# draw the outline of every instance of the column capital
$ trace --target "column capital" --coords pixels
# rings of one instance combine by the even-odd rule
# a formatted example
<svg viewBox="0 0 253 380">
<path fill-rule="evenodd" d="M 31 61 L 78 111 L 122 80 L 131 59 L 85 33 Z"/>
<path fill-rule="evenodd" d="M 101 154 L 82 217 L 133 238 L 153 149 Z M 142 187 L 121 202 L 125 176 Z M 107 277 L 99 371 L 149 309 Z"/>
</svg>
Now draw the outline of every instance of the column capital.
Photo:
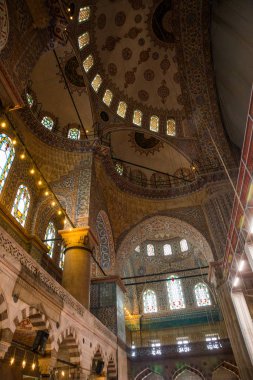
<svg viewBox="0 0 253 380">
<path fill-rule="evenodd" d="M 59 230 L 58 232 L 62 237 L 64 241 L 66 248 L 73 247 L 87 247 L 92 243 L 96 243 L 96 240 L 94 236 L 91 231 L 89 226 L 85 226 L 83 227 L 71 228 L 64 230 Z"/>
</svg>

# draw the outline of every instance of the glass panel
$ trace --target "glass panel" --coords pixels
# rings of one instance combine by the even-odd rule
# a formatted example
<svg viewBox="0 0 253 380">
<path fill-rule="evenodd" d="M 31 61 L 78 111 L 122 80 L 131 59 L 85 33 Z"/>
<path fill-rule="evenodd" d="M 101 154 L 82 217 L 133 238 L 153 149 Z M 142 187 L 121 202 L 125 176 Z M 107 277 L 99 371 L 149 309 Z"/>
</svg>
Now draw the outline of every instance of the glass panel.
<svg viewBox="0 0 253 380">
<path fill-rule="evenodd" d="M 85 6 L 87 7 L 80 8 L 79 15 L 79 23 L 80 23 L 84 22 L 88 20 L 90 16 L 90 8 L 89 6 Z"/>
<path fill-rule="evenodd" d="M 117 113 L 120 117 L 125 118 L 126 115 L 127 105 L 125 102 L 121 101 L 120 101 L 118 105 Z"/>
<path fill-rule="evenodd" d="M 0 193 L 2 190 L 5 182 L 14 159 L 15 154 L 15 150 L 12 141 L 8 136 L 4 134 L 0 134 Z"/>
<path fill-rule="evenodd" d="M 167 287 L 168 295 L 170 307 L 171 310 L 185 308 L 185 303 L 180 279 L 177 279 L 177 276 L 171 276 L 168 278 Z"/>
<path fill-rule="evenodd" d="M 68 137 L 69 139 L 78 140 L 80 139 L 80 133 L 79 129 L 75 128 L 70 128 L 68 132 Z"/>
<path fill-rule="evenodd" d="M 172 249 L 170 244 L 165 244 L 163 247 L 164 256 L 171 255 L 172 255 Z"/>
<path fill-rule="evenodd" d="M 90 41 L 90 37 L 88 32 L 83 33 L 80 37 L 79 35 L 78 39 L 79 49 L 81 49 L 87 45 L 88 45 Z"/>
<path fill-rule="evenodd" d="M 138 126 L 141 126 L 142 121 L 142 117 L 143 115 L 141 111 L 139 110 L 135 110 L 133 116 L 133 123 Z"/>
<path fill-rule="evenodd" d="M 189 345 L 189 338 L 187 337 L 183 337 L 181 338 L 177 338 L 177 342 L 178 348 L 177 350 L 179 353 L 184 352 L 189 352 L 191 349 Z"/>
<path fill-rule="evenodd" d="M 32 95 L 28 93 L 26 93 L 26 96 L 28 104 L 30 108 L 33 106 L 34 101 Z"/>
<path fill-rule="evenodd" d="M 91 84 L 95 92 L 99 92 L 98 91 L 102 83 L 102 79 L 100 75 L 98 74 L 97 73 L 93 80 Z"/>
<path fill-rule="evenodd" d="M 180 242 L 180 246 L 181 252 L 186 252 L 188 249 L 188 244 L 186 240 L 184 239 L 183 238 Z"/>
<path fill-rule="evenodd" d="M 11 213 L 19 223 L 23 226 L 25 225 L 26 218 L 27 216 L 30 203 L 30 195 L 28 190 L 26 186 L 22 185 L 20 185 L 17 192 L 12 209 Z"/>
<path fill-rule="evenodd" d="M 52 239 L 55 239 L 56 231 L 53 223 L 51 222 L 49 222 L 45 235 L 45 243 L 47 246 L 49 251 L 47 252 L 48 256 L 52 258 L 53 256 L 54 247 L 55 241 Z"/>
<path fill-rule="evenodd" d="M 146 290 L 143 294 L 143 303 L 144 313 L 152 313 L 157 312 L 157 304 L 156 295 L 154 291 L 152 290 Z"/>
<path fill-rule="evenodd" d="M 150 244 L 147 244 L 147 255 L 150 256 L 155 256 L 155 254 L 154 245 Z"/>
<path fill-rule="evenodd" d="M 220 338 L 218 334 L 217 333 L 215 334 L 207 334 L 205 335 L 205 339 L 207 343 L 207 349 L 211 350 L 216 349 L 222 348 L 222 344 L 220 342 Z"/>
<path fill-rule="evenodd" d="M 107 89 L 104 94 L 103 98 L 103 102 L 109 107 L 111 103 L 113 95 L 112 92 L 108 89 Z"/>
<path fill-rule="evenodd" d="M 167 135 L 171 136 L 175 136 L 176 134 L 176 123 L 174 119 L 168 119 L 167 122 Z"/>
<path fill-rule="evenodd" d="M 60 254 L 59 265 L 60 269 L 62 269 L 62 271 L 64 267 L 65 255 L 65 247 L 63 243 L 62 242 Z"/>
<path fill-rule="evenodd" d="M 86 73 L 90 70 L 94 63 L 94 60 L 92 55 L 89 55 L 83 62 L 83 66 Z"/>
<path fill-rule="evenodd" d="M 156 116 L 151 116 L 150 121 L 150 130 L 154 132 L 158 132 L 159 130 L 159 118 Z"/>
<path fill-rule="evenodd" d="M 211 305 L 211 301 L 208 288 L 207 288 L 206 284 L 202 283 L 198 283 L 200 284 L 195 285 L 194 292 L 195 290 L 195 295 L 198 307 L 199 306 L 207 306 Z"/>
<path fill-rule="evenodd" d="M 50 130 L 52 130 L 52 129 L 54 125 L 54 121 L 48 116 L 44 116 L 41 121 L 41 124 L 46 128 Z"/>
</svg>

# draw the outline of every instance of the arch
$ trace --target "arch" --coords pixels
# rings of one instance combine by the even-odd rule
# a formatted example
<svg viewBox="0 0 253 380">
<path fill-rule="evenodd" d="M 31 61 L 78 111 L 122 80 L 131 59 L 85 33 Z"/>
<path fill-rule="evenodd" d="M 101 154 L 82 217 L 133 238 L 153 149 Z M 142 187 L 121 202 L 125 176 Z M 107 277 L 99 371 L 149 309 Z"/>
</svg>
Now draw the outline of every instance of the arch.
<svg viewBox="0 0 253 380">
<path fill-rule="evenodd" d="M 14 159 L 15 155 L 15 151 L 13 143 L 10 137 L 3 133 L 0 133 L 0 193 L 2 190 Z"/>
<path fill-rule="evenodd" d="M 217 366 L 214 370 L 212 374 L 212 380 L 239 380 L 240 378 L 238 368 L 234 364 L 224 361 L 222 363 Z"/>
<path fill-rule="evenodd" d="M 2 291 L 0 289 L 0 328 L 1 328 L 5 325 L 5 321 L 9 320 L 8 319 L 8 309 L 6 300 L 4 295 Z"/>
<path fill-rule="evenodd" d="M 68 131 L 68 138 L 74 140 L 79 140 L 80 138 L 80 130 L 77 128 L 72 127 L 72 129 L 71 127 Z"/>
<path fill-rule="evenodd" d="M 78 367 L 80 364 L 81 351 L 80 346 L 75 329 L 71 327 L 69 327 L 60 334 L 57 341 L 58 347 L 57 356 L 59 359 L 59 356 L 69 362 Z"/>
<path fill-rule="evenodd" d="M 184 237 L 195 249 L 203 254 L 207 262 L 213 261 L 214 260 L 211 248 L 205 237 L 194 227 L 186 222 L 173 217 L 158 215 L 145 219 L 131 229 L 127 234 L 120 244 L 117 256 L 119 262 L 127 256 L 130 252 L 134 252 L 135 247 L 142 242 L 161 238 L 163 239 L 167 238 L 169 239 L 177 237 Z"/>
<path fill-rule="evenodd" d="M 4 294 L 0 288 L 0 343 L 1 347 L 0 354 L 0 359 L 3 359 L 11 344 L 12 337 L 13 335 L 9 327 L 9 318 L 8 305 L 5 297 Z"/>
<path fill-rule="evenodd" d="M 30 204 L 30 194 L 28 189 L 25 185 L 21 184 L 18 188 L 13 205 L 11 213 L 20 224 L 24 227 L 26 221 L 29 208 Z"/>
<path fill-rule="evenodd" d="M 112 380 L 116 380 L 117 378 L 117 371 L 115 363 L 115 361 L 112 355 L 110 355 L 107 367 L 107 378 Z"/>
<path fill-rule="evenodd" d="M 197 369 L 187 365 L 185 365 L 179 369 L 175 371 L 172 377 L 172 380 L 205 380 L 205 379 L 201 372 Z"/>
<path fill-rule="evenodd" d="M 101 258 L 101 265 L 103 269 L 107 269 L 108 270 L 113 271 L 115 267 L 115 252 L 113 236 L 110 222 L 108 217 L 105 211 L 104 210 L 100 210 L 97 216 L 96 223 L 97 234 L 99 239 L 100 252 Z"/>
</svg>

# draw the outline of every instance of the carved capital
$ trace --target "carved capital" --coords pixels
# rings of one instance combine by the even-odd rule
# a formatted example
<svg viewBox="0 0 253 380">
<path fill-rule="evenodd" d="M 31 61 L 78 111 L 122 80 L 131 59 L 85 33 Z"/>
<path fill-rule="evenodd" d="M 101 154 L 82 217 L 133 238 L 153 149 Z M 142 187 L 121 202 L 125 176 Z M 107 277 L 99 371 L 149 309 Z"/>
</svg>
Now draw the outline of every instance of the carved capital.
<svg viewBox="0 0 253 380">
<path fill-rule="evenodd" d="M 60 230 L 59 233 L 62 237 L 66 248 L 77 247 L 87 247 L 88 249 L 89 243 L 89 226 L 85 227 L 79 228 L 72 228 L 65 230 Z"/>
</svg>

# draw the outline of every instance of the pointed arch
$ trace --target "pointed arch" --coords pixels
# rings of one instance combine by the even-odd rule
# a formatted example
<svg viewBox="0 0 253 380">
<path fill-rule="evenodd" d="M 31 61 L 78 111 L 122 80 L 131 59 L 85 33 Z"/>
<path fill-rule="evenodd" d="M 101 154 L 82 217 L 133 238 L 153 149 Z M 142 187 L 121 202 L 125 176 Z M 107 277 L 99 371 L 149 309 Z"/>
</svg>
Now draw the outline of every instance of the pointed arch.
<svg viewBox="0 0 253 380">
<path fill-rule="evenodd" d="M 0 133 L 0 193 L 2 190 L 14 159 L 15 155 L 15 151 L 13 143 L 11 139 L 6 134 L 2 133 Z"/>
<path fill-rule="evenodd" d="M 206 284 L 202 282 L 200 282 L 194 286 L 194 292 L 198 308 L 199 307 L 205 306 L 209 306 L 211 305 L 211 301 L 210 294 L 208 288 Z"/>
<path fill-rule="evenodd" d="M 235 365 L 229 362 L 224 361 L 218 365 L 214 370 L 212 374 L 212 380 L 238 380 L 240 379 L 238 367 Z"/>
<path fill-rule="evenodd" d="M 117 378 L 117 369 L 115 363 L 115 361 L 112 355 L 111 356 L 110 354 L 108 363 L 107 368 L 107 378 L 112 380 L 116 380 Z"/>
<path fill-rule="evenodd" d="M 143 309 L 144 313 L 156 313 L 157 311 L 157 299 L 155 291 L 150 289 L 147 289 L 143 294 Z"/>
<path fill-rule="evenodd" d="M 172 380 L 186 380 L 190 377 L 188 376 L 191 375 L 192 380 L 205 380 L 205 379 L 202 373 L 197 369 L 187 365 L 184 365 L 184 366 L 175 371 L 172 377 Z M 196 377 L 193 377 L 194 376 Z"/>
<path fill-rule="evenodd" d="M 15 198 L 11 213 L 20 224 L 24 227 L 27 217 L 30 204 L 30 194 L 28 189 L 25 185 L 21 184 L 18 189 Z"/>
<path fill-rule="evenodd" d="M 69 360 L 72 364 L 76 366 L 80 366 L 81 351 L 80 346 L 75 329 L 71 327 L 70 327 L 62 331 L 62 332 L 59 336 L 57 341 L 58 349 L 57 353 L 57 357 L 62 359 Z"/>
</svg>

